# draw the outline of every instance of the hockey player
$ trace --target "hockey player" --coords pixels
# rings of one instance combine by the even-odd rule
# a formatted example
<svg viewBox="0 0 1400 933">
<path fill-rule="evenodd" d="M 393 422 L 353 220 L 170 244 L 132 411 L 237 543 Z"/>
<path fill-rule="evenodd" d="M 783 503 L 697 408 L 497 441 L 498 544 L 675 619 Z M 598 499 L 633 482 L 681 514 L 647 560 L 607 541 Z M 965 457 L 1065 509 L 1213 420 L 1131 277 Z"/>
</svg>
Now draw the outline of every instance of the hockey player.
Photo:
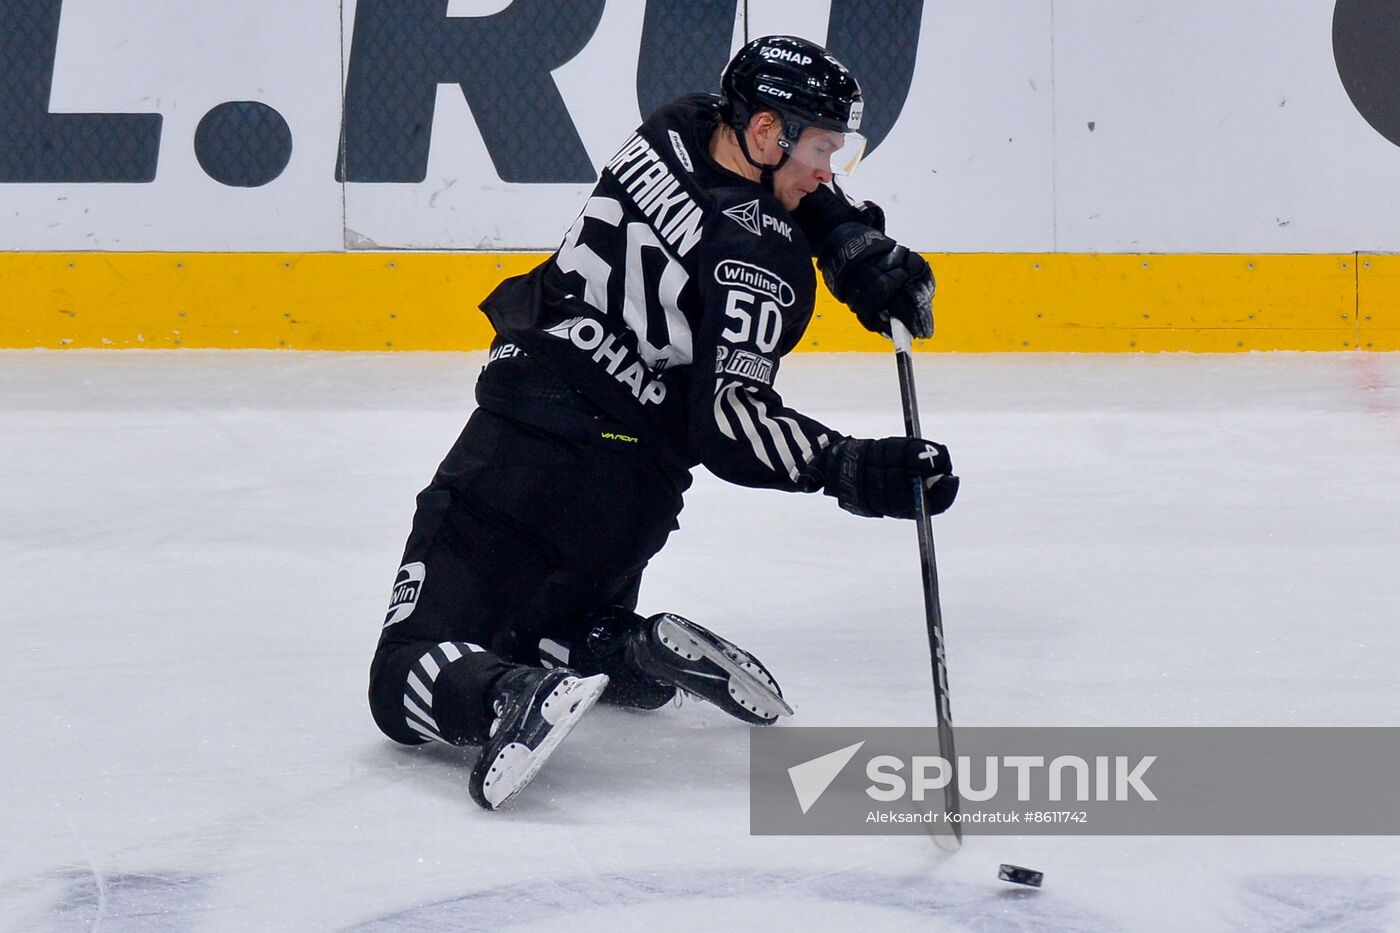
<svg viewBox="0 0 1400 933">
<path fill-rule="evenodd" d="M 834 173 L 850 171 L 860 147 L 861 89 L 845 67 L 814 43 L 791 37 L 765 37 L 743 47 L 722 75 L 722 94 L 685 97 L 653 114 L 605 165 L 591 196 L 555 253 L 530 273 L 503 281 L 482 305 L 498 335 L 476 386 L 477 407 L 429 486 L 422 492 L 371 671 L 370 704 L 380 730 L 398 742 L 482 746 L 468 786 L 478 805 L 496 810 L 520 791 L 595 700 L 646 710 L 660 708 L 683 690 L 750 724 L 769 724 L 790 711 L 772 674 L 752 655 L 698 624 L 671 613 L 636 614 L 640 574 L 674 528 L 696 464 L 737 485 L 824 494 L 855 515 L 913 518 L 919 479 L 932 514 L 949 508 L 959 487 L 944 446 L 917 438 L 850 438 L 786 406 L 773 387 L 781 357 L 798 345 L 815 302 L 814 256 L 830 289 L 869 329 L 887 335 L 892 315 L 919 337 L 931 336 L 933 277 L 924 259 L 885 236 L 882 211 L 870 204 L 854 206 L 832 187 Z"/>
</svg>

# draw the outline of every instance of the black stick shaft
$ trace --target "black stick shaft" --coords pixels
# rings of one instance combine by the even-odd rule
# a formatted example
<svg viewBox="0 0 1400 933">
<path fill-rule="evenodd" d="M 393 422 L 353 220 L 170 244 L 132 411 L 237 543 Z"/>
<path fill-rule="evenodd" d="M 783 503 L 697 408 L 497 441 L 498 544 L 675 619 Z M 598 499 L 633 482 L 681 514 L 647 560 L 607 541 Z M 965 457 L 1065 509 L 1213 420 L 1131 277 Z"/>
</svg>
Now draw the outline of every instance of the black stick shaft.
<svg viewBox="0 0 1400 933">
<path fill-rule="evenodd" d="M 961 845 L 962 829 L 960 822 L 961 806 L 945 656 L 942 617 L 934 540 L 922 480 L 915 480 L 918 532 L 926 621 L 931 661 L 940 756 L 949 762 L 952 779 L 944 790 L 944 815 L 949 822 L 935 831 L 934 840 L 946 848 L 955 849 Z M 914 375 L 911 336 L 900 321 L 891 320 L 906 434 L 911 437 L 922 437 Z"/>
</svg>

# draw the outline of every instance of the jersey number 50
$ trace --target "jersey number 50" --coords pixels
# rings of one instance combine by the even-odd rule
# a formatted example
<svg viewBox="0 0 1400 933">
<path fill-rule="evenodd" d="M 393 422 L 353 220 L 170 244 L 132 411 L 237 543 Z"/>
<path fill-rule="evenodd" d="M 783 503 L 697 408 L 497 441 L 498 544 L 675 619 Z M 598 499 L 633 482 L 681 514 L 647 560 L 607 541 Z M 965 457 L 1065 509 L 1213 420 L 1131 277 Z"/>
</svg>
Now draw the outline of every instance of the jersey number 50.
<svg viewBox="0 0 1400 933">
<path fill-rule="evenodd" d="M 754 294 L 738 289 L 731 289 L 726 300 L 725 315 L 736 322 L 720 335 L 732 343 L 744 343 L 752 339 L 760 351 L 766 355 L 776 348 L 782 332 L 783 323 L 780 309 L 774 301 L 764 300 L 759 305 L 756 324 L 752 307 L 756 300 Z"/>
<path fill-rule="evenodd" d="M 611 197 L 592 196 L 560 246 L 555 262 L 560 271 L 579 274 L 585 283 L 583 299 L 606 317 L 615 312 L 609 305 L 609 283 L 614 270 L 592 245 L 611 256 L 623 251 L 624 258 L 621 318 L 637 337 L 639 352 L 646 364 L 653 369 L 689 364 L 693 358 L 691 326 L 679 308 L 679 298 L 690 276 L 646 222 L 629 222 L 621 229 L 624 212 L 621 204 Z M 663 261 L 659 263 L 645 261 L 644 250 L 653 250 Z M 585 230 L 588 219 L 601 221 L 607 228 Z M 625 245 L 618 242 L 618 229 L 625 230 Z"/>
</svg>

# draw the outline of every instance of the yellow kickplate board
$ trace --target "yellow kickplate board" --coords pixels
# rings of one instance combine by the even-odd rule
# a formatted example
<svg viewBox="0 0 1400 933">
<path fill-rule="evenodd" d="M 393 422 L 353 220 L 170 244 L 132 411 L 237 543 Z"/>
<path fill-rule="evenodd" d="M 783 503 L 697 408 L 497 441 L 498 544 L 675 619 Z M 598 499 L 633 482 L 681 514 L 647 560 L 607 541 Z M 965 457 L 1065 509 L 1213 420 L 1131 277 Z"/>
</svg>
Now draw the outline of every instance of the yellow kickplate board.
<svg viewBox="0 0 1400 933">
<path fill-rule="evenodd" d="M 1291 350 L 1345 350 L 1357 347 L 1356 255 L 1263 255 L 929 254 L 938 283 L 934 307 L 936 332 L 926 349 L 972 352 L 1039 351 L 1112 352 Z M 822 326 L 813 328 L 803 345 L 817 349 L 881 349 L 881 343 L 866 339 L 847 311 L 828 297 L 818 305 Z"/>
<path fill-rule="evenodd" d="M 476 306 L 502 278 L 530 270 L 542 257 L 523 253 L 322 253 L 300 254 L 35 253 L 0 255 L 1 280 L 8 284 L 0 318 L 0 347 L 73 347 L 346 350 L 481 350 L 489 345 L 493 330 Z"/>
<path fill-rule="evenodd" d="M 1360 265 L 1358 304 L 1360 335 L 1360 347 L 1367 350 L 1388 351 L 1400 350 L 1400 255 L 1361 254 Z"/>
<path fill-rule="evenodd" d="M 298 254 L 236 253 L 0 253 L 0 348 L 283 348 L 309 350 L 479 350 L 488 346 L 493 332 L 476 306 L 503 277 L 527 271 L 545 257 L 542 253 L 353 252 Z M 936 335 L 920 349 L 971 352 L 1038 351 L 1106 352 L 1400 349 L 1400 257 L 1347 254 L 1263 255 L 977 254 L 927 254 L 937 276 Z M 887 351 L 888 342 L 864 331 L 850 312 L 821 288 L 815 318 L 799 349 L 826 351 Z"/>
</svg>

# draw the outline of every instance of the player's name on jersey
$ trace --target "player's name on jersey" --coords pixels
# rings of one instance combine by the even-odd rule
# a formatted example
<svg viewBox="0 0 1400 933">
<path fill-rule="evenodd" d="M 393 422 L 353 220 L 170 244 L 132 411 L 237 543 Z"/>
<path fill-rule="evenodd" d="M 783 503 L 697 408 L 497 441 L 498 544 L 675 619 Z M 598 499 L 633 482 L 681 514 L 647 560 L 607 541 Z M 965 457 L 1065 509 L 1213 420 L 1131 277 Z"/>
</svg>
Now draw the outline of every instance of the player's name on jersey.
<svg viewBox="0 0 1400 933">
<path fill-rule="evenodd" d="M 655 230 L 683 257 L 700 241 L 703 223 L 703 212 L 676 178 L 656 150 L 640 134 L 634 134 L 605 167 L 623 187 L 641 214 L 648 219 Z"/>
</svg>

